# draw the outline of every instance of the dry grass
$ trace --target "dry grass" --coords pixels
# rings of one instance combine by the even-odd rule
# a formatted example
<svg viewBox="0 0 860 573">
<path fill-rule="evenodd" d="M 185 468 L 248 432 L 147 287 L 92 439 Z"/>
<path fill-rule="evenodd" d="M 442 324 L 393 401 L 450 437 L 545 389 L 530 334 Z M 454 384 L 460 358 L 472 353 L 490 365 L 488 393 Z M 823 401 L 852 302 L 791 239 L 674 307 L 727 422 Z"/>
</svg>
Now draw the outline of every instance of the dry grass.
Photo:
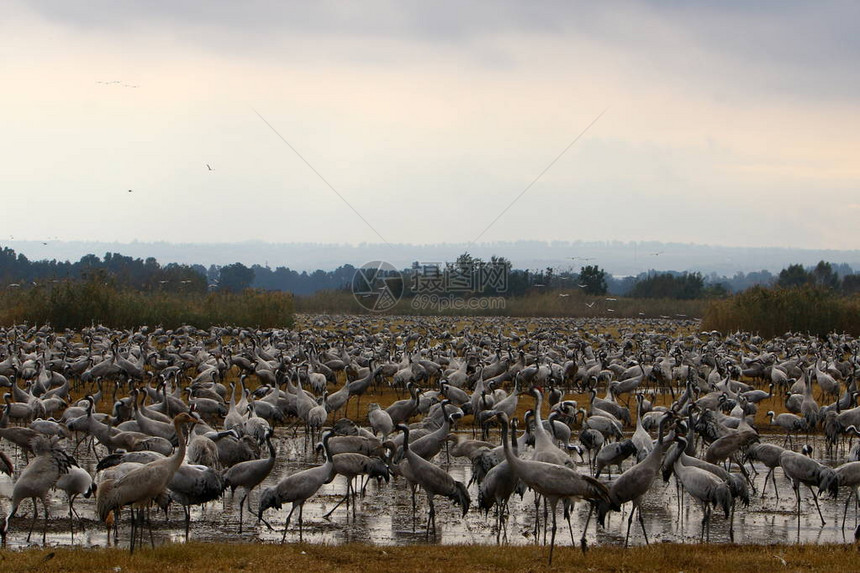
<svg viewBox="0 0 860 573">
<path fill-rule="evenodd" d="M 0 570 L 11 572 L 38 571 L 172 572 L 177 571 L 281 571 L 300 570 L 304 573 L 366 571 L 399 573 L 441 571 L 540 571 L 579 570 L 591 572 L 612 571 L 696 572 L 701 571 L 727 572 L 796 571 L 853 571 L 858 557 L 858 548 L 852 545 L 829 545 L 762 546 L 662 544 L 625 550 L 615 547 L 595 547 L 584 555 L 576 548 L 557 547 L 552 568 L 546 563 L 547 547 L 475 546 L 415 546 L 381 547 L 362 545 L 329 546 L 323 545 L 209 544 L 193 543 L 168 545 L 140 551 L 133 556 L 123 549 L 79 549 L 63 548 L 0 552 Z"/>
</svg>

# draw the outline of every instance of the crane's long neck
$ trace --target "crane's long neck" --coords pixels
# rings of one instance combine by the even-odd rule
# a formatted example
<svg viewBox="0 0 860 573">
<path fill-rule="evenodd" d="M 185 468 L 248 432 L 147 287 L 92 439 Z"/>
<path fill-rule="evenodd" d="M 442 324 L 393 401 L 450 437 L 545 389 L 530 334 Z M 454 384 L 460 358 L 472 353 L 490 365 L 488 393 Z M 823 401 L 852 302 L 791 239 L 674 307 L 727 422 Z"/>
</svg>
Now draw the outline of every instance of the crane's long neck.
<svg viewBox="0 0 860 573">
<path fill-rule="evenodd" d="M 409 451 L 409 431 L 407 427 L 402 430 L 404 435 L 403 443 L 403 447 L 404 453 L 410 452 Z"/>
<path fill-rule="evenodd" d="M 170 458 L 171 462 L 170 465 L 176 471 L 181 465 L 185 458 L 186 452 L 186 433 L 184 427 L 180 421 L 174 421 L 174 426 L 178 441 L 178 446 L 174 451 Z"/>
<path fill-rule="evenodd" d="M 542 392 L 536 390 L 535 395 L 536 400 L 535 411 L 535 419 L 536 425 L 542 427 L 542 413 L 541 415 L 543 398 Z"/>
<path fill-rule="evenodd" d="M 534 432 L 537 439 L 541 440 L 544 444 L 551 443 L 551 438 L 544 428 L 541 415 L 542 403 L 542 392 L 536 390 L 534 393 L 536 399 L 536 403 L 534 411 Z"/>
<path fill-rule="evenodd" d="M 517 474 L 521 473 L 524 463 L 512 450 L 511 445 L 508 439 L 508 423 L 506 419 L 501 419 L 502 443 L 506 459 L 513 470 Z"/>
<path fill-rule="evenodd" d="M 648 454 L 642 463 L 650 466 L 655 473 L 658 472 L 661 464 L 663 453 L 664 425 L 665 419 L 661 419 L 658 426 L 658 438 L 657 443 Z"/>
</svg>

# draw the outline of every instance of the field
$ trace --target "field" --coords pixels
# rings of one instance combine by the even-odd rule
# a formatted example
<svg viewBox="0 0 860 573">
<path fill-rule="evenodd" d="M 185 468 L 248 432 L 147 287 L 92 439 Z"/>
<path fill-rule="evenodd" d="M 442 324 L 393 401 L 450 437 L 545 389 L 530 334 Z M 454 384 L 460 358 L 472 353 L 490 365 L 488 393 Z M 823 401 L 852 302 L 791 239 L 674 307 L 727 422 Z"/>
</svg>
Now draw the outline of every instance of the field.
<svg viewBox="0 0 860 573">
<path fill-rule="evenodd" d="M 46 534 L 48 548 L 0 552 L 4 570 L 151 570 L 155 561 L 165 570 L 260 569 L 286 565 L 316 571 L 366 569 L 370 561 L 379 570 L 498 570 L 543 570 L 548 552 L 546 530 L 535 535 L 532 495 L 511 499 L 509 518 L 500 547 L 494 544 L 498 532 L 492 510 L 487 516 L 477 509 L 477 485 L 471 485 L 472 507 L 464 519 L 448 500 L 436 498 L 438 531 L 425 533 L 426 501 L 419 492 L 417 511 L 414 515 L 404 477 L 369 485 L 367 495 L 357 500 L 356 517 L 342 507 L 329 518 L 323 516 L 342 498 L 346 483 L 337 476 L 305 504 L 303 536 L 292 522 L 285 535 L 288 544 L 278 547 L 289 506 L 266 514 L 273 532 L 245 513 L 245 532 L 238 534 L 237 498 L 228 492 L 220 499 L 191 509 L 190 542 L 183 543 L 182 509 L 174 503 L 166 516 L 152 518 L 156 548 L 150 551 L 148 539 L 133 557 L 128 555 L 128 513 L 119 525 L 118 548 L 110 548 L 104 526 L 96 521 L 94 502 L 80 498 L 75 506 L 83 518 L 72 536 L 62 509 L 64 496 L 54 494 Z M 455 358 L 469 352 L 491 354 L 496 348 L 549 363 L 563 356 L 563 348 L 619 349 L 629 340 L 638 348 L 626 358 L 657 367 L 673 346 L 690 358 L 706 344 L 741 366 L 745 358 L 769 348 L 775 357 L 793 356 L 799 347 L 810 351 L 810 339 L 768 341 L 749 336 L 734 340 L 701 331 L 698 322 L 690 320 L 440 318 L 430 317 L 342 317 L 298 315 L 294 334 L 252 334 L 240 329 L 223 330 L 215 338 L 210 331 L 187 332 L 173 339 L 165 333 L 105 332 L 85 335 L 121 344 L 114 352 L 133 358 L 134 346 L 152 345 L 154 356 L 166 356 L 179 339 L 214 352 L 229 347 L 236 357 L 271 338 L 285 354 L 326 347 L 358 355 L 368 349 L 396 349 L 396 353 Z M 828 525 L 822 526 L 807 494 L 799 517 L 789 482 L 778 469 L 779 498 L 761 492 L 767 467 L 749 462 L 753 475 L 750 507 L 738 509 L 738 516 L 731 521 L 715 516 L 711 521 L 710 544 L 699 545 L 701 509 L 687 494 L 683 503 L 673 485 L 656 480 L 642 505 L 651 546 L 646 548 L 639 525 L 634 522 L 630 549 L 623 549 L 629 506 L 599 529 L 592 518 L 586 530 L 588 503 L 576 504 L 570 536 L 561 520 L 553 564 L 599 571 L 642 570 L 750 570 L 764 567 L 803 570 L 845 567 L 854 554 L 853 519 L 847 526 L 841 523 L 844 494 L 835 500 L 822 495 L 821 504 Z M 280 478 L 322 463 L 299 420 L 292 419 L 275 426 L 277 465 L 260 488 L 275 485 Z M 377 380 L 360 399 L 352 397 L 345 410 L 329 415 L 328 424 L 344 415 L 365 426 L 368 403 L 375 402 L 384 407 L 408 395 L 400 385 Z M 783 444 L 784 429 L 770 424 L 767 411 L 786 412 L 784 396 L 778 391 L 761 401 L 752 421 L 763 442 Z M 797 438 L 814 446 L 815 458 L 832 467 L 843 464 L 851 442 L 830 451 L 819 428 Z M 9 549 L 24 549 L 32 512 L 28 501 L 10 522 Z M 565 398 L 587 409 L 590 397 L 580 380 L 551 379 L 539 385 L 546 392 L 553 383 L 566 390 Z M 442 453 L 434 460 L 455 479 L 468 483 L 474 470 L 468 461 Z M 672 405 L 670 387 L 651 380 L 641 388 L 656 407 Z M 829 358 L 851 360 L 852 339 L 828 342 Z M 72 403 L 97 388 L 84 374 L 71 385 Z M 473 416 L 468 413 L 457 422 L 456 434 L 465 439 L 472 438 Z M 326 387 L 332 394 L 356 376 L 341 370 Z M 95 476 L 95 459 L 82 447 L 75 452 L 82 467 Z M 522 420 L 535 401 L 524 392 L 512 414 Z M 737 378 L 767 391 L 768 384 L 755 375 L 736 372 Z M 90 352 L 77 336 L 53 346 L 68 344 L 67 351 Z M 238 382 L 239 369 L 227 368 L 222 382 L 228 387 Z M 16 474 L 27 464 L 19 453 L 0 443 L 16 462 Z M 32 331 L 14 337 L 18 345 L 27 337 L 37 345 L 41 337 Z M 609 372 L 596 379 L 598 394 L 603 397 Z M 588 539 L 589 552 L 582 554 L 573 534 Z M 584 458 L 571 458 L 581 473 L 591 472 Z M 630 405 L 635 425 L 635 399 L 619 395 L 620 403 Z M 253 373 L 247 378 L 248 391 L 257 390 L 260 384 Z M 676 399 L 683 393 L 684 382 L 671 382 Z M 206 416 L 214 428 L 223 424 L 222 416 Z M 708 558 L 715 550 L 713 543 L 719 544 L 720 562 Z M 434 391 L 435 383 L 424 380 L 421 391 Z M 37 542 L 42 529 L 41 515 L 32 538 Z M 197 365 L 183 386 L 206 368 Z M 490 428 L 489 440 L 499 443 L 497 428 Z M 301 359 L 290 359 L 288 369 L 301 368 Z M 252 507 L 258 507 L 259 488 L 251 494 Z M 576 441 L 581 421 L 574 421 L 572 441 Z M 117 383 L 120 398 L 128 387 Z M 146 370 L 159 368 L 153 360 Z M 629 438 L 634 425 L 624 429 Z"/>
<path fill-rule="evenodd" d="M 310 573 L 377 571 L 383 573 L 470 571 L 538 571 L 577 570 L 590 572 L 652 571 L 656 573 L 698 572 L 735 573 L 770 571 L 852 571 L 856 565 L 858 547 L 851 545 L 817 546 L 776 546 L 756 547 L 736 545 L 720 546 L 718 559 L 713 546 L 667 544 L 623 550 L 610 547 L 595 548 L 584 555 L 575 549 L 559 548 L 558 561 L 552 567 L 544 561 L 541 548 L 527 547 L 463 546 L 376 547 L 364 545 L 325 546 L 306 544 L 274 545 L 189 543 L 142 550 L 131 557 L 126 551 L 117 549 L 35 549 L 27 551 L 0 553 L 3 570 L 12 573 L 31 571 L 147 572 L 157 570 L 167 573 L 186 571 L 268 571 L 299 570 Z"/>
</svg>

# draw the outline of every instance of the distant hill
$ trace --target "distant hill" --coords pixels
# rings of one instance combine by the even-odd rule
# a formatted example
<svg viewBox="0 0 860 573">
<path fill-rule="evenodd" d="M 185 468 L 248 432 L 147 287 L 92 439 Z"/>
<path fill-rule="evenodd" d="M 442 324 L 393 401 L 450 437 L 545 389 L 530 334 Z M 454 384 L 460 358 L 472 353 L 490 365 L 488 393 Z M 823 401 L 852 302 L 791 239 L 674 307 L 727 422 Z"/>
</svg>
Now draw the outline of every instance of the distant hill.
<svg viewBox="0 0 860 573">
<path fill-rule="evenodd" d="M 763 270 L 777 273 L 790 264 L 814 265 L 821 260 L 837 264 L 846 264 L 860 271 L 860 250 L 841 251 L 770 247 L 752 247 L 748 248 L 656 242 L 554 242 L 528 241 L 485 243 L 476 245 L 456 244 L 417 245 L 401 244 L 368 244 L 352 245 L 336 244 L 241 242 L 237 243 L 103 242 L 65 241 L 29 241 L 9 240 L 0 245 L 9 247 L 31 260 L 78 260 L 87 253 L 102 256 L 110 251 L 137 258 L 153 257 L 161 264 L 171 263 L 213 265 L 221 266 L 237 262 L 250 266 L 256 264 L 273 267 L 285 266 L 298 271 L 332 270 L 345 264 L 360 266 L 368 261 L 384 260 L 399 268 L 406 268 L 413 262 L 428 263 L 452 261 L 464 251 L 485 260 L 495 255 L 510 259 L 514 268 L 570 270 L 577 271 L 584 265 L 597 265 L 616 277 L 635 275 L 649 270 L 666 271 L 689 271 L 730 276 L 739 271 L 746 273 Z"/>
</svg>

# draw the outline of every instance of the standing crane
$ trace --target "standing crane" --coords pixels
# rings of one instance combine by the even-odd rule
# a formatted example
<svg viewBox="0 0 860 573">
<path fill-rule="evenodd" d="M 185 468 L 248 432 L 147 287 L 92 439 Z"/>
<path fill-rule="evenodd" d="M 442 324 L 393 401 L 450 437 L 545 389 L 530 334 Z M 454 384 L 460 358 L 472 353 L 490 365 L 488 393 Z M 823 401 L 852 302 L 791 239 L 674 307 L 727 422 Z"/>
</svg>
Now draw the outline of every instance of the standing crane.
<svg viewBox="0 0 860 573">
<path fill-rule="evenodd" d="M 116 480 L 103 480 L 97 491 L 97 507 L 99 518 L 110 526 L 114 520 L 114 513 L 127 505 L 132 505 L 132 529 L 130 545 L 130 552 L 134 552 L 136 531 L 143 521 L 143 508 L 147 506 L 167 489 L 174 475 L 184 461 L 186 452 L 186 435 L 184 424 L 196 424 L 199 420 L 188 413 L 182 412 L 173 417 L 173 423 L 178 439 L 179 445 L 171 455 L 145 464 L 133 470 Z M 134 508 L 138 508 L 138 524 L 135 519 Z M 151 544 L 155 545 L 150 535 Z"/>
<path fill-rule="evenodd" d="M 301 542 L 303 535 L 303 519 L 302 515 L 304 503 L 317 492 L 322 485 L 331 481 L 335 475 L 331 451 L 328 446 L 328 442 L 332 435 L 331 431 L 326 431 L 323 436 L 322 442 L 326 460 L 322 465 L 300 471 L 281 479 L 275 486 L 271 486 L 263 490 L 259 501 L 258 520 L 262 520 L 263 513 L 269 508 L 280 509 L 283 503 L 291 503 L 292 507 L 286 519 L 281 543 L 284 543 L 289 522 L 294 512 L 298 507 L 299 538 Z M 263 520 L 270 529 L 271 525 Z"/>
<path fill-rule="evenodd" d="M 457 505 L 461 505 L 463 517 L 467 513 L 471 500 L 465 485 L 461 482 L 454 480 L 447 472 L 416 454 L 409 446 L 409 427 L 403 424 L 398 424 L 397 429 L 402 431 L 404 436 L 403 444 L 404 452 L 404 459 L 414 481 L 425 491 L 428 500 L 429 510 L 427 525 L 427 533 L 429 534 L 431 527 L 435 534 L 435 507 L 433 501 L 434 496 L 441 495 L 449 498 Z"/>
<path fill-rule="evenodd" d="M 584 476 L 569 467 L 531 460 L 523 460 L 515 456 L 508 441 L 508 415 L 499 413 L 505 457 L 517 476 L 523 483 L 548 500 L 553 516 L 549 561 L 551 565 L 557 527 L 556 521 L 557 505 L 560 500 L 567 499 L 573 502 L 581 499 L 610 501 L 608 488 L 604 484 L 589 476 Z M 566 517 L 569 521 L 569 512 Z"/>
<path fill-rule="evenodd" d="M 56 484 L 62 475 L 67 473 L 72 466 L 77 466 L 75 459 L 56 445 L 56 439 L 41 437 L 31 441 L 31 447 L 34 454 L 33 458 L 21 473 L 13 487 L 11 500 L 12 504 L 11 508 L 5 519 L 0 524 L 0 538 L 5 546 L 11 518 L 15 515 L 21 501 L 28 498 L 32 499 L 34 508 L 33 519 L 27 539 L 29 543 L 38 515 L 36 503 L 37 499 L 41 501 L 44 509 L 45 527 L 43 531 L 43 546 L 46 540 L 48 517 L 48 493 Z"/>
<path fill-rule="evenodd" d="M 229 487 L 234 494 L 237 488 L 242 488 L 243 494 L 240 503 L 239 533 L 242 534 L 243 518 L 243 508 L 251 491 L 264 480 L 268 477 L 274 467 L 276 458 L 276 452 L 271 440 L 273 430 L 269 429 L 266 434 L 265 440 L 269 450 L 269 457 L 262 459 L 247 460 L 234 465 L 224 472 L 225 487 Z M 250 513 L 250 502 L 248 501 L 248 508 Z"/>
<path fill-rule="evenodd" d="M 672 414 L 668 413 L 659 420 L 657 444 L 653 446 L 644 459 L 621 474 L 609 488 L 610 503 L 599 501 L 594 503 L 589 512 L 589 520 L 595 505 L 598 511 L 597 521 L 603 527 L 604 519 L 609 510 L 619 511 L 624 503 L 632 502 L 632 507 L 627 522 L 627 530 L 625 538 L 625 547 L 628 546 L 630 532 L 634 516 L 638 511 L 638 518 L 646 543 L 649 544 L 648 538 L 641 511 L 641 504 L 644 497 L 660 470 L 664 451 L 663 443 L 665 423 Z M 584 528 L 581 543 L 585 544 L 585 534 L 588 524 L 588 519 Z"/>
</svg>

